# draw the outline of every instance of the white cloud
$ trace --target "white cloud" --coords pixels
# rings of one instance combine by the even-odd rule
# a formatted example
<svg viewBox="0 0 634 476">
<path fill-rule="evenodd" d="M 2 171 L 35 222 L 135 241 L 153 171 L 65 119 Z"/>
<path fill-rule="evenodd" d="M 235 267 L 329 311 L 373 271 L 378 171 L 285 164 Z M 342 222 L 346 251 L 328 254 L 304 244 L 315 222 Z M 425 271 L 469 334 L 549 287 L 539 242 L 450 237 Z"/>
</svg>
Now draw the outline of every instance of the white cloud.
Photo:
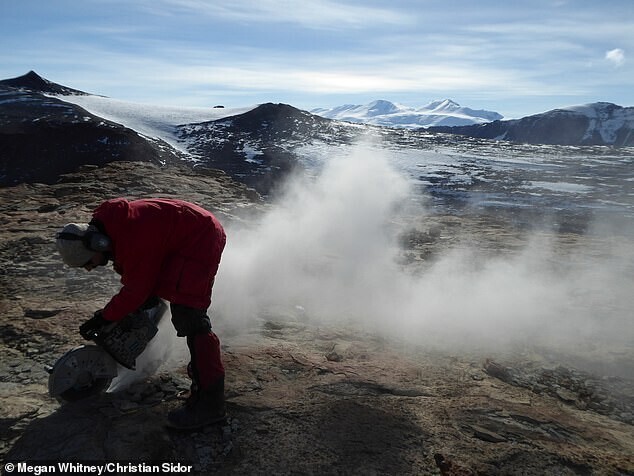
<svg viewBox="0 0 634 476">
<path fill-rule="evenodd" d="M 396 9 L 381 8 L 355 4 L 334 0 L 315 0 L 300 2 L 289 0 L 260 0 L 256 2 L 252 0 L 218 0 L 211 2 L 204 0 L 164 0 L 160 2 L 153 1 L 145 6 L 158 14 L 164 14 L 165 8 L 177 11 L 187 12 L 205 16 L 219 20 L 252 23 L 282 23 L 295 24 L 306 28 L 332 30 L 351 28 L 367 28 L 371 26 L 382 24 L 389 25 L 402 25 L 412 23 L 412 18 L 407 13 Z"/>
<path fill-rule="evenodd" d="M 623 65 L 625 61 L 625 51 L 619 48 L 617 48 L 606 52 L 605 59 L 612 63 L 615 67 L 619 67 Z"/>
<path fill-rule="evenodd" d="M 91 0 L 92 7 L 80 17 L 51 22 L 47 29 L 3 32 L 7 43 L 0 56 L 4 77 L 16 76 L 33 69 L 53 80 L 81 89 L 133 101 L 197 105 L 206 100 L 237 106 L 268 100 L 323 105 L 324 97 L 338 95 L 347 103 L 356 95 L 383 97 L 411 95 L 414 101 L 427 101 L 429 97 L 462 97 L 496 98 L 557 97 L 556 101 L 570 103 L 569 97 L 601 97 L 608 89 L 631 95 L 625 75 L 605 75 L 604 67 L 625 67 L 625 53 L 630 43 L 617 43 L 620 48 L 598 50 L 603 68 L 597 67 L 597 45 L 612 45 L 631 37 L 627 15 L 609 15 L 594 8 L 573 13 L 551 11 L 546 22 L 542 10 L 529 5 L 503 12 L 490 0 L 458 17 L 445 8 L 425 8 L 410 0 L 387 2 L 352 0 L 309 0 L 301 3 L 290 0 L 137 0 Z M 115 3 L 122 12 L 115 18 L 95 13 Z M 53 10 L 38 11 L 38 16 L 53 15 Z M 632 103 L 627 97 L 614 102 Z M 545 5 L 562 0 L 546 0 Z M 569 77 L 578 78 L 572 86 Z"/>
</svg>

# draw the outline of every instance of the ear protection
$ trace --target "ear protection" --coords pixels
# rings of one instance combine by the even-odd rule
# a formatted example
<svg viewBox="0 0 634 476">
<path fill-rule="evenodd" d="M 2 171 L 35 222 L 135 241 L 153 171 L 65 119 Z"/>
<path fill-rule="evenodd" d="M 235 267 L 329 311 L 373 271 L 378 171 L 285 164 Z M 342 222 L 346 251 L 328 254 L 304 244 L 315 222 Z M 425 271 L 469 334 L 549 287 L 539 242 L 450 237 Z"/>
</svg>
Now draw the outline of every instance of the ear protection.
<svg viewBox="0 0 634 476">
<path fill-rule="evenodd" d="M 56 234 L 56 238 L 60 239 L 78 241 L 82 241 L 85 247 L 90 250 L 97 252 L 103 252 L 108 250 L 111 242 L 108 236 L 98 231 L 90 230 L 85 232 L 83 236 L 72 233 L 64 232 L 60 232 Z"/>
</svg>

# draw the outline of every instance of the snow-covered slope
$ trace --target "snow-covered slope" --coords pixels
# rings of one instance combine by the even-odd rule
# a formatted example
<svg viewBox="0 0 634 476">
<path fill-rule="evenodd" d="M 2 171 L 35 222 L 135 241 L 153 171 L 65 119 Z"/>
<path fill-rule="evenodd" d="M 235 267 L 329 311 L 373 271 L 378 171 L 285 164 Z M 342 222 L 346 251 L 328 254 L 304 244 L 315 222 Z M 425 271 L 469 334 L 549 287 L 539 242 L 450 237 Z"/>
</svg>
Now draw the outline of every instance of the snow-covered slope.
<svg viewBox="0 0 634 476">
<path fill-rule="evenodd" d="M 187 124 L 211 121 L 237 115 L 254 109 L 257 105 L 240 108 L 216 108 L 160 106 L 134 103 L 93 95 L 66 95 L 58 98 L 64 101 L 78 105 L 90 113 L 134 130 L 147 137 L 162 139 L 176 149 L 182 150 L 183 144 L 176 140 L 176 126 Z"/>
<path fill-rule="evenodd" d="M 330 109 L 318 108 L 309 112 L 324 117 L 337 120 L 381 126 L 411 129 L 434 126 L 459 126 L 486 123 L 504 118 L 496 112 L 483 110 L 474 110 L 460 105 L 449 99 L 434 101 L 420 108 L 415 108 L 382 100 L 377 100 L 365 105 L 343 105 Z"/>
<path fill-rule="evenodd" d="M 181 155 L 160 141 L 141 136 L 133 129 L 91 113 L 79 106 L 25 87 L 0 84 L 0 140 L 2 144 L 0 156 L 0 187 L 26 182 L 56 183 L 63 174 L 74 172 L 83 165 L 102 166 L 114 161 L 138 161 L 164 165 L 182 162 Z M 52 86 L 57 90 L 52 94 L 59 94 L 60 87 Z M 50 83 L 42 83 L 47 89 L 51 89 Z"/>
</svg>

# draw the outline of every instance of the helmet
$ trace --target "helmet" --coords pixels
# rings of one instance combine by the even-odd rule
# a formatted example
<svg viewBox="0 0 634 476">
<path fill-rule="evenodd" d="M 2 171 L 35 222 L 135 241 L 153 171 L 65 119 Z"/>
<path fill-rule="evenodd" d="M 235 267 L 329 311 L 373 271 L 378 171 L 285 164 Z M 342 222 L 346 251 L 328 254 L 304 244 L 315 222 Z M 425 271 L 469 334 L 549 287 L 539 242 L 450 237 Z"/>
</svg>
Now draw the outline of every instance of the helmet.
<svg viewBox="0 0 634 476">
<path fill-rule="evenodd" d="M 96 250 L 91 249 L 90 244 L 91 239 L 90 234 L 97 231 L 95 227 L 87 224 L 81 224 L 69 223 L 63 227 L 61 231 L 56 234 L 56 246 L 65 264 L 72 267 L 80 267 L 85 265 L 93 256 Z"/>
</svg>

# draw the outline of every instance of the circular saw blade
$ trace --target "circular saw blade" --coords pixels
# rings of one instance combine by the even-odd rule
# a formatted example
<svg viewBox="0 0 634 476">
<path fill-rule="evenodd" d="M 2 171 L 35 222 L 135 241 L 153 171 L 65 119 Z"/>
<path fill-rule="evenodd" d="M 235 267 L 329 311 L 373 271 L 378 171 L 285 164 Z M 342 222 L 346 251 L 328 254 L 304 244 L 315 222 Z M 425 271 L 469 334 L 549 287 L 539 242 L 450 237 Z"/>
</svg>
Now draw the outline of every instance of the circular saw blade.
<svg viewBox="0 0 634 476">
<path fill-rule="evenodd" d="M 70 350 L 57 360 L 50 373 L 48 384 L 49 394 L 61 402 L 76 401 L 99 393 L 107 389 L 113 379 L 117 374 L 117 364 L 103 349 L 94 345 L 83 345 Z"/>
</svg>

